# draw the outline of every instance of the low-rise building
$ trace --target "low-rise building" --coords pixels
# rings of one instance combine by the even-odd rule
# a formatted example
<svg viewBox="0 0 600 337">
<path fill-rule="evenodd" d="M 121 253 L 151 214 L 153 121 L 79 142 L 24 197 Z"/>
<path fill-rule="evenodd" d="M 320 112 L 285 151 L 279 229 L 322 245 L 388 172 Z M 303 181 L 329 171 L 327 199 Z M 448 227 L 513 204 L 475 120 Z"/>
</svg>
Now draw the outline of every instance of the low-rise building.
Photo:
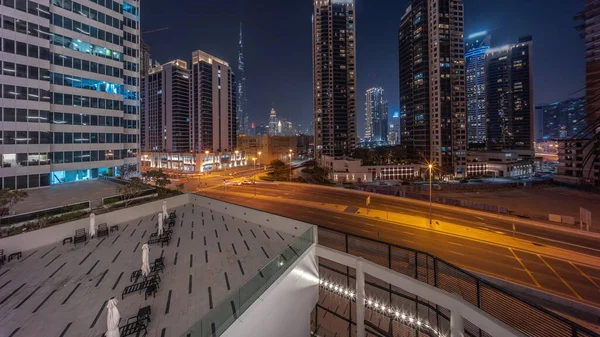
<svg viewBox="0 0 600 337">
<path fill-rule="evenodd" d="M 534 173 L 534 163 L 533 159 L 524 159 L 519 157 L 518 151 L 505 151 L 497 152 L 487 151 L 485 152 L 469 152 L 467 158 L 467 177 L 487 175 L 492 175 L 495 177 L 516 177 L 530 175 Z"/>
<path fill-rule="evenodd" d="M 357 182 L 388 181 L 410 180 L 420 176 L 424 165 L 418 164 L 379 165 L 362 165 L 362 160 L 348 157 L 340 157 L 322 156 L 322 164 L 328 170 L 330 179 L 336 182 Z"/>
<path fill-rule="evenodd" d="M 180 152 L 144 152 L 140 158 L 141 162 L 142 170 L 147 169 L 157 169 L 172 170 L 190 173 L 197 173 L 232 168 L 252 164 L 252 161 L 248 161 L 245 153 L 241 151 L 218 153 L 211 153 L 207 151 L 204 153 Z"/>
</svg>

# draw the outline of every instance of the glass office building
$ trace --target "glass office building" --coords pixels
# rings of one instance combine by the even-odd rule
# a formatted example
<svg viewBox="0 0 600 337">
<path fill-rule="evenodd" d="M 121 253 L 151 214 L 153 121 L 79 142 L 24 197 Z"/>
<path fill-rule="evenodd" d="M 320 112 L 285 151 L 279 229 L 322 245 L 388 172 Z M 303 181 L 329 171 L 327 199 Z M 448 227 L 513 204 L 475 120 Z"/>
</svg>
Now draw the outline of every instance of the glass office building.
<svg viewBox="0 0 600 337">
<path fill-rule="evenodd" d="M 138 139 L 139 47 L 139 3 L 134 1 L 120 3 L 109 0 L 76 1 L 68 0 L 51 0 L 49 6 L 26 0 L 2 1 L 1 9 L 0 44 L 0 154 L 2 165 L 0 169 L 0 188 L 19 189 L 32 188 L 96 178 L 102 175 L 119 175 L 118 167 L 124 164 L 137 164 Z"/>
</svg>

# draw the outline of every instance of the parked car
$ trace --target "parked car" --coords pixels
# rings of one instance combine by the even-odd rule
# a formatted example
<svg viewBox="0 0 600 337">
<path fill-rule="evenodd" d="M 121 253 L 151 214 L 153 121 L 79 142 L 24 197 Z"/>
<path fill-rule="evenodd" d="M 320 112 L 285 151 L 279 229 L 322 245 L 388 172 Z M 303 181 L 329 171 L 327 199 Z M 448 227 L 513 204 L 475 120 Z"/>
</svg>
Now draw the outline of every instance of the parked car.
<svg viewBox="0 0 600 337">
<path fill-rule="evenodd" d="M 468 183 L 470 182 L 466 179 L 462 179 L 461 178 L 460 183 L 466 184 L 464 183 Z"/>
</svg>

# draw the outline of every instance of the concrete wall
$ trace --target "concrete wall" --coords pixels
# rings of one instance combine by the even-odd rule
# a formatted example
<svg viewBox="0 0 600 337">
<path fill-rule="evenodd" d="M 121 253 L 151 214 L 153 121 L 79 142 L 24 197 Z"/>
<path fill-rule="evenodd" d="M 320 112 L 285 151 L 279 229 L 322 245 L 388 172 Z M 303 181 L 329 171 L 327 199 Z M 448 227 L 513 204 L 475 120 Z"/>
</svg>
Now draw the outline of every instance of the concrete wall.
<svg viewBox="0 0 600 337">
<path fill-rule="evenodd" d="M 82 219 L 33 231 L 26 233 L 0 239 L 0 249 L 4 249 L 5 255 L 18 251 L 24 251 L 36 249 L 56 242 L 61 242 L 64 238 L 73 236 L 76 229 L 84 228 L 89 230 L 89 218 Z M 96 224 L 108 223 L 108 226 L 119 224 L 123 224 L 127 222 L 153 213 L 157 213 L 161 211 L 163 201 L 166 200 L 169 209 L 176 207 L 182 206 L 189 202 L 190 197 L 187 193 L 174 197 L 156 201 L 108 213 L 96 215 Z"/>
<path fill-rule="evenodd" d="M 292 337 L 305 337 L 310 335 L 310 313 L 317 303 L 319 290 L 317 264 L 315 250 L 316 245 L 312 245 L 273 285 L 266 290 L 264 294 L 220 336 L 225 337 L 277 337 L 281 336 Z"/>
<path fill-rule="evenodd" d="M 260 211 L 208 198 L 196 195 L 190 195 L 190 201 L 196 205 L 214 210 L 215 211 L 248 221 L 266 226 L 281 232 L 297 236 L 302 235 L 312 226 L 306 223 Z"/>
</svg>

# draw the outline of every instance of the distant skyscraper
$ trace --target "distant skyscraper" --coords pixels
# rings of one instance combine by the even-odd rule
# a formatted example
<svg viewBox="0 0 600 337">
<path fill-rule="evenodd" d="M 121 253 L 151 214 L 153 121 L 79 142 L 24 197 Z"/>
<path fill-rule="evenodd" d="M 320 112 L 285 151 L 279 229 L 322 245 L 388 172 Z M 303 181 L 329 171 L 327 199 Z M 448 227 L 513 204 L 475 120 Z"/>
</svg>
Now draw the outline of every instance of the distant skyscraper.
<svg viewBox="0 0 600 337">
<path fill-rule="evenodd" d="M 585 122 L 586 110 L 585 97 L 577 98 L 536 107 L 541 113 L 542 117 L 542 134 L 540 140 L 563 139 L 568 139 L 573 138 L 586 127 L 586 120 Z"/>
<path fill-rule="evenodd" d="M 275 109 L 273 108 L 272 107 L 269 118 L 269 126 L 268 124 L 269 131 L 269 135 L 273 136 L 277 135 L 278 131 L 278 121 Z"/>
<path fill-rule="evenodd" d="M 401 114 L 398 110 L 393 114 L 391 123 L 394 127 L 393 128 L 395 134 L 396 143 L 394 144 L 400 144 L 401 140 Z"/>
<path fill-rule="evenodd" d="M 315 137 L 317 156 L 321 155 L 336 156 L 351 155 L 356 146 L 357 141 L 356 132 L 356 102 L 355 83 L 356 79 L 355 66 L 355 9 L 354 0 L 315 0 L 313 18 L 313 86 Z"/>
<path fill-rule="evenodd" d="M 487 129 L 487 149 L 492 150 L 533 150 L 534 132 L 533 123 L 534 115 L 531 56 L 532 40 L 529 36 L 519 39 L 518 44 L 488 49 L 486 53 L 487 101 L 488 124 Z"/>
<path fill-rule="evenodd" d="M 487 131 L 487 116 L 485 64 L 485 52 L 489 49 L 491 37 L 485 31 L 469 35 L 465 42 L 466 50 L 465 58 L 466 66 L 467 117 L 468 123 L 467 131 L 469 148 L 476 149 L 485 148 Z"/>
<path fill-rule="evenodd" d="M 145 113 L 145 97 L 146 99 L 145 83 L 146 77 L 151 67 L 151 61 L 150 46 L 146 43 L 140 37 L 140 67 L 139 65 L 140 73 L 140 131 L 140 141 L 141 149 L 145 149 L 147 148 L 145 135 L 144 130 L 146 129 L 145 124 L 146 120 L 144 119 Z"/>
<path fill-rule="evenodd" d="M 429 6 L 427 0 L 413 0 L 402 18 L 399 33 L 400 77 L 400 100 L 403 117 L 401 142 L 409 147 L 416 157 L 433 162 L 443 174 L 463 174 L 466 164 L 466 113 L 464 63 L 464 6 L 462 0 L 441 0 L 433 2 L 438 6 Z"/>
<path fill-rule="evenodd" d="M 189 75 L 186 62 L 181 60 L 174 60 L 164 65 L 151 69 L 144 82 L 146 95 L 144 114 L 142 118 L 145 122 L 146 127 L 142 132 L 145 143 L 144 151 L 188 152 L 190 146 L 189 137 L 189 122 L 190 118 L 189 109 Z"/>
<path fill-rule="evenodd" d="M 240 23 L 239 49 L 238 60 L 238 74 L 237 101 L 237 130 L 238 134 L 242 133 L 246 134 L 249 132 L 248 127 L 249 120 L 248 119 L 247 105 L 246 86 L 246 81 L 244 67 L 243 42 L 242 30 L 242 26 Z"/>
<path fill-rule="evenodd" d="M 371 88 L 366 91 L 365 114 L 365 140 L 380 142 L 387 142 L 388 120 L 388 106 L 387 101 L 384 100 L 384 90 L 381 88 Z"/>
<path fill-rule="evenodd" d="M 236 129 L 236 89 L 234 77 L 228 63 L 201 51 L 195 51 L 192 55 L 190 78 L 190 150 L 194 152 L 203 152 L 207 150 L 213 152 L 225 152 L 235 150 L 237 138 Z"/>
</svg>

